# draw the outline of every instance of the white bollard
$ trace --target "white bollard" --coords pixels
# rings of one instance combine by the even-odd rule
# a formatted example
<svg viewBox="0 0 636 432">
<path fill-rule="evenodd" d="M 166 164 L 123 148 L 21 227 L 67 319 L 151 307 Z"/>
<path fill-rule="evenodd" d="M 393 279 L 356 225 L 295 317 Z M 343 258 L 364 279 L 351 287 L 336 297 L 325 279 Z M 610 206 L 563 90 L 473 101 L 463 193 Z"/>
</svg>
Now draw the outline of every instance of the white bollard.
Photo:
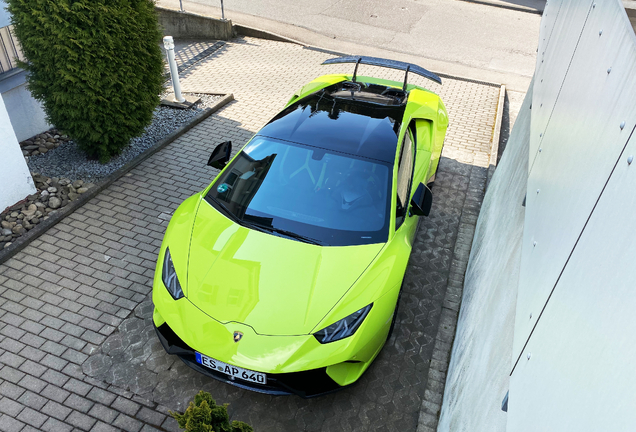
<svg viewBox="0 0 636 432">
<path fill-rule="evenodd" d="M 166 48 L 168 61 L 175 97 L 175 102 L 179 102 L 181 103 L 185 102 L 185 98 L 182 96 L 181 91 L 178 73 L 178 69 L 176 63 L 174 53 L 174 42 L 172 36 L 164 36 L 163 41 L 165 50 Z"/>
</svg>

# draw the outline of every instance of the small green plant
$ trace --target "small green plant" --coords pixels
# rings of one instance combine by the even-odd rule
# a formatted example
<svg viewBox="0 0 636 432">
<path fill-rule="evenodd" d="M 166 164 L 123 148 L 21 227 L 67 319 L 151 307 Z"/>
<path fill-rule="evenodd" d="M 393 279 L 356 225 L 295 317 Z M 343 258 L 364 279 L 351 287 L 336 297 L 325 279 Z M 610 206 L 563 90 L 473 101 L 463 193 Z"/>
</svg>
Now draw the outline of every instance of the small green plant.
<svg viewBox="0 0 636 432">
<path fill-rule="evenodd" d="M 42 103 L 49 122 L 67 134 L 92 158 L 105 162 L 124 148 L 132 138 L 141 134 L 152 119 L 154 109 L 159 103 L 163 80 L 163 59 L 159 45 L 162 35 L 159 28 L 153 0 L 7 0 L 15 32 L 27 61 L 19 64 L 28 71 L 27 82 L 32 95 Z"/>
<path fill-rule="evenodd" d="M 227 405 L 218 406 L 215 401 L 208 392 L 200 391 L 190 403 L 186 411 L 182 414 L 175 412 L 169 412 L 177 421 L 179 426 L 187 432 L 254 432 L 253 428 L 244 422 L 234 421 L 230 424 L 227 409 Z"/>
</svg>

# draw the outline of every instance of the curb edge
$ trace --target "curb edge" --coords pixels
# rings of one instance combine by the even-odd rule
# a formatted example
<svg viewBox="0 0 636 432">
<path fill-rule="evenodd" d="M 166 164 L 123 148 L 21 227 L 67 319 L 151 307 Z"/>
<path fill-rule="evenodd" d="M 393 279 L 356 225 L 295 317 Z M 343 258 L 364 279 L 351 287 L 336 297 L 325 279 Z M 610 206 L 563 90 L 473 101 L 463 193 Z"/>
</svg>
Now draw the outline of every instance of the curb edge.
<svg viewBox="0 0 636 432">
<path fill-rule="evenodd" d="M 503 112 L 505 101 L 506 89 L 505 85 L 501 85 L 495 121 L 491 143 L 490 155 L 488 171 L 487 173 L 486 188 L 487 189 L 489 185 L 496 168 L 498 156 L 499 144 L 502 126 Z"/>
</svg>

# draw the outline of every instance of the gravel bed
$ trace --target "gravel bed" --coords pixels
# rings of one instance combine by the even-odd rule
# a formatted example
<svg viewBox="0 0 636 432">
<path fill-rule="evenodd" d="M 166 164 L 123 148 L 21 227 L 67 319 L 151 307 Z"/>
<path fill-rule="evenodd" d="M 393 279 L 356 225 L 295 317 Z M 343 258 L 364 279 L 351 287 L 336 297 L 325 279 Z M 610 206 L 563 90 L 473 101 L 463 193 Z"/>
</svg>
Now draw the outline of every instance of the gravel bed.
<svg viewBox="0 0 636 432">
<path fill-rule="evenodd" d="M 28 157 L 27 161 L 30 171 L 51 177 L 78 179 L 90 182 L 96 182 L 106 177 L 171 133 L 188 122 L 204 109 L 212 105 L 224 96 L 221 95 L 195 94 L 201 98 L 201 102 L 188 109 L 182 109 L 160 106 L 155 111 L 153 121 L 146 129 L 143 135 L 132 139 L 129 146 L 124 149 L 120 155 L 113 157 L 107 164 L 102 164 L 95 160 L 88 160 L 86 156 L 72 140 L 68 141 L 44 154 Z"/>
<path fill-rule="evenodd" d="M 78 199 L 80 195 L 87 192 L 90 188 L 94 187 L 94 183 L 86 183 L 81 180 L 73 180 L 66 178 L 51 178 L 38 174 L 32 174 L 37 193 L 30 195 L 23 201 L 11 207 L 0 214 L 0 250 L 9 247 L 15 240 L 24 235 L 42 221 L 47 219 L 59 209 Z"/>
</svg>

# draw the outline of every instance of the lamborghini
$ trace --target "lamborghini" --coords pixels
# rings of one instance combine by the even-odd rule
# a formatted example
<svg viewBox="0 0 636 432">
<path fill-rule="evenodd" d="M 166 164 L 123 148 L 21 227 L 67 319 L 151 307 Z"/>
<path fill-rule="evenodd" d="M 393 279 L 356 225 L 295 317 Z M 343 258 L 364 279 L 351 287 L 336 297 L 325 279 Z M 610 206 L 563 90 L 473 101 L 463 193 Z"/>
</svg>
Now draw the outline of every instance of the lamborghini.
<svg viewBox="0 0 636 432">
<path fill-rule="evenodd" d="M 221 171 L 206 189 L 185 200 L 173 214 L 160 249 L 153 283 L 154 325 L 163 348 L 200 373 L 242 388 L 275 395 L 292 394 L 311 398 L 355 384 L 378 355 L 395 325 L 399 295 L 420 217 L 429 215 L 433 199 L 432 188 L 448 124 L 447 112 L 438 94 L 407 82 L 410 72 L 442 84 L 438 76 L 418 66 L 384 59 L 360 56 L 332 58 L 324 64 L 356 63 L 353 75 L 332 74 L 318 77 L 298 90 L 280 112 L 233 155 L 231 142 L 220 143 L 213 151 L 207 164 Z M 356 75 L 360 63 L 405 71 L 404 83 Z"/>
</svg>

